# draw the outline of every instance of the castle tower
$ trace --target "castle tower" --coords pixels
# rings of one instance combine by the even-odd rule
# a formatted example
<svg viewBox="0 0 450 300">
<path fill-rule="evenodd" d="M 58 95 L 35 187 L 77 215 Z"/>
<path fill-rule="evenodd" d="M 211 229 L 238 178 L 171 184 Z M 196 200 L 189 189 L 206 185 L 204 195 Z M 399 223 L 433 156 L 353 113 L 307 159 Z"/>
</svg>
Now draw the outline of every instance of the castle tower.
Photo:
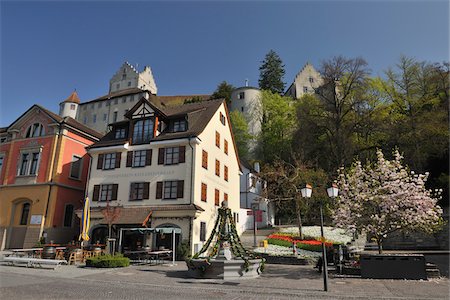
<svg viewBox="0 0 450 300">
<path fill-rule="evenodd" d="M 132 88 L 138 88 L 142 90 L 147 90 L 156 96 L 157 92 L 157 88 L 150 66 L 145 66 L 143 71 L 139 72 L 136 68 L 127 62 L 125 62 L 111 79 L 110 84 L 109 93 L 112 93 Z"/>
<path fill-rule="evenodd" d="M 79 103 L 80 105 L 80 100 L 75 90 L 68 98 L 60 103 L 60 110 L 59 115 L 62 117 L 70 117 L 74 119 L 76 118 L 76 116 Z"/>
</svg>

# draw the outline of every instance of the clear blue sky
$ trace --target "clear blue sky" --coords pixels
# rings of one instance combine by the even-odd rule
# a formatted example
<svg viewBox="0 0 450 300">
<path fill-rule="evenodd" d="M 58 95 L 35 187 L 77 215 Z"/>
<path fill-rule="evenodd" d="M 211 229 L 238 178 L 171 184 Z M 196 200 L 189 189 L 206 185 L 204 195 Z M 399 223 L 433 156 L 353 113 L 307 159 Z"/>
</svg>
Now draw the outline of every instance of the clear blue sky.
<svg viewBox="0 0 450 300">
<path fill-rule="evenodd" d="M 336 55 L 351 57 L 361 56 L 367 60 L 374 75 L 382 75 L 384 70 L 396 63 L 401 54 L 432 62 L 449 61 L 449 1 L 397 1 L 393 2 L 369 1 L 301 1 L 277 2 L 273 1 L 221 2 L 214 1 L 200 2 L 155 2 L 151 1 L 125 2 L 110 1 L 61 3 L 52 1 L 12 2 L 1 1 L 1 47 L 0 126 L 7 126 L 36 102 L 58 113 L 58 103 L 67 98 L 75 87 L 82 101 L 90 100 L 108 93 L 108 81 L 125 60 L 138 65 L 141 70 L 145 64 L 152 68 L 160 95 L 195 94 L 212 93 L 219 82 L 225 80 L 236 86 L 243 86 L 245 78 L 249 78 L 250 84 L 257 87 L 260 63 L 269 49 L 274 49 L 284 61 L 286 71 L 285 82 L 289 85 L 307 60 L 319 67 L 321 61 Z"/>
</svg>

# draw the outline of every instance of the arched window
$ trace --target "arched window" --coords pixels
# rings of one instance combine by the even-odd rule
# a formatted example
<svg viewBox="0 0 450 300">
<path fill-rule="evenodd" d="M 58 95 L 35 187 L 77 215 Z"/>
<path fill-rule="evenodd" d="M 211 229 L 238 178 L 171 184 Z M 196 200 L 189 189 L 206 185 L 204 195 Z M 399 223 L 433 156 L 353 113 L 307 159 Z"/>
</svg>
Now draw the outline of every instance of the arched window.
<svg viewBox="0 0 450 300">
<path fill-rule="evenodd" d="M 20 221 L 20 225 L 27 225 L 28 221 L 28 219 L 30 208 L 30 204 L 28 203 L 24 203 L 22 208 L 22 212 Z"/>
<path fill-rule="evenodd" d="M 43 125 L 39 123 L 35 123 L 29 127 L 26 134 L 26 138 L 28 138 L 42 136 L 45 134 Z"/>
</svg>

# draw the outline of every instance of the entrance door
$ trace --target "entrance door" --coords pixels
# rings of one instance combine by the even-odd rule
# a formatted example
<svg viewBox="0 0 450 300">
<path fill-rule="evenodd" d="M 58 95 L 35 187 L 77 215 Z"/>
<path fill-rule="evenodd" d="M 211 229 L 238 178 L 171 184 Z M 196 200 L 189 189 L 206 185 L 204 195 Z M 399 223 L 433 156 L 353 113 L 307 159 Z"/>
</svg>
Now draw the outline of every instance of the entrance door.
<svg viewBox="0 0 450 300">
<path fill-rule="evenodd" d="M 161 248 L 173 250 L 173 233 L 167 234 L 162 233 L 158 233 L 157 235 L 156 233 L 156 245 L 157 249 L 161 249 Z M 175 239 L 175 247 L 178 247 L 179 244 L 180 234 L 176 234 Z"/>
</svg>

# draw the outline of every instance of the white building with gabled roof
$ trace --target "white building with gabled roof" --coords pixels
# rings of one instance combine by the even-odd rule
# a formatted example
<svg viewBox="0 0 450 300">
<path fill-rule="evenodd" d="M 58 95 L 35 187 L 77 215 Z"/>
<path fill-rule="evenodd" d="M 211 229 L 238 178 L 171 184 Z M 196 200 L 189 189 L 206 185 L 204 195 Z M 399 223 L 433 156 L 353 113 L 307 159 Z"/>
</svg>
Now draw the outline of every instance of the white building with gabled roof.
<svg viewBox="0 0 450 300">
<path fill-rule="evenodd" d="M 91 223 L 90 234 L 92 241 L 104 243 L 107 235 L 107 221 L 102 213 L 107 205 L 118 208 L 120 213 L 113 226 L 113 235 L 117 238 L 120 229 L 133 227 L 178 228 L 182 231 L 175 236 L 177 245 L 183 242 L 189 244 L 189 253 L 192 254 L 200 249 L 213 229 L 219 207 L 222 201 L 227 201 L 238 223 L 239 205 L 239 176 L 241 172 L 237 153 L 230 125 L 228 113 L 224 100 L 214 100 L 171 107 L 165 107 L 159 104 L 156 97 L 150 95 L 149 99 L 142 98 L 124 115 L 124 120 L 111 124 L 111 131 L 89 148 L 88 152 L 92 157 L 88 194 L 91 201 Z M 170 235 L 153 233 L 146 236 L 132 231 L 124 231 L 121 248 L 124 252 L 138 249 L 145 246 L 155 249 L 172 247 Z"/>
</svg>

